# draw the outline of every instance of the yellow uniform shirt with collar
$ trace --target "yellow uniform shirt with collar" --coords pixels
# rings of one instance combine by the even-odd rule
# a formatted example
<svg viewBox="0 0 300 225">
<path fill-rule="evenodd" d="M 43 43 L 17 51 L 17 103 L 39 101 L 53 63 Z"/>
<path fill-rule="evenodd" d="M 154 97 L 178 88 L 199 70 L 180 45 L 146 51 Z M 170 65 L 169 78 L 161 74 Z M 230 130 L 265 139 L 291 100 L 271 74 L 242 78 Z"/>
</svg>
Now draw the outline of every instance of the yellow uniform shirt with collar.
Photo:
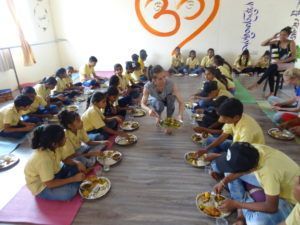
<svg viewBox="0 0 300 225">
<path fill-rule="evenodd" d="M 235 84 L 232 80 L 227 77 L 226 76 L 228 89 L 233 90 L 231 89 L 235 89 Z"/>
<path fill-rule="evenodd" d="M 1 132 L 4 128 L 4 125 L 7 124 L 8 124 L 11 126 L 16 126 L 19 124 L 20 120 L 20 118 L 22 114 L 17 112 L 17 110 L 13 103 L 10 104 L 0 109 L 0 130 Z"/>
<path fill-rule="evenodd" d="M 36 90 L 37 95 L 41 97 L 46 101 L 49 96 L 51 92 L 49 88 L 48 90 L 45 86 L 45 84 L 38 84 L 34 86 L 35 92 Z"/>
<path fill-rule="evenodd" d="M 215 78 L 212 80 L 217 82 L 217 86 L 219 90 L 225 90 L 226 91 L 227 90 L 225 85 L 220 81 L 216 78 Z"/>
<path fill-rule="evenodd" d="M 126 79 L 122 74 L 121 76 L 117 76 L 119 79 L 119 83 L 118 88 L 122 90 L 123 91 L 127 89 L 127 84 Z"/>
<path fill-rule="evenodd" d="M 209 56 L 204 56 L 202 60 L 201 61 L 201 65 L 200 63 L 201 67 L 209 67 L 213 65 L 213 57 L 210 58 Z"/>
<path fill-rule="evenodd" d="M 41 97 L 37 95 L 36 95 L 34 100 L 32 104 L 30 106 L 28 111 L 24 112 L 24 114 L 33 113 L 37 112 L 40 106 L 44 107 L 47 106 L 47 102 Z"/>
<path fill-rule="evenodd" d="M 233 142 L 248 142 L 251 144 L 265 144 L 265 140 L 264 135 L 262 129 L 255 119 L 248 115 L 244 113 L 241 118 L 237 123 L 236 125 L 232 124 L 225 124 L 223 127 L 223 133 L 228 134 L 233 136 Z"/>
<path fill-rule="evenodd" d="M 126 71 L 123 76 L 124 76 L 127 86 L 131 86 L 134 81 L 132 79 L 131 74 Z"/>
<path fill-rule="evenodd" d="M 222 74 L 228 78 L 232 79 L 232 76 L 229 69 L 227 68 L 225 67 L 227 66 L 222 65 L 224 66 L 218 66 L 218 68 Z"/>
<path fill-rule="evenodd" d="M 193 60 L 191 57 L 188 57 L 186 61 L 186 66 L 190 67 L 189 68 L 189 69 L 193 69 L 197 67 L 198 65 L 199 67 L 199 61 L 197 57 L 196 56 Z"/>
<path fill-rule="evenodd" d="M 234 62 L 234 66 L 238 69 L 243 69 L 252 65 L 251 58 L 248 59 L 247 64 L 246 63 L 246 58 L 244 57 L 241 58 L 241 65 L 239 62 L 239 58 L 241 57 L 238 57 Z"/>
<path fill-rule="evenodd" d="M 220 89 L 218 93 L 217 97 L 225 96 L 229 98 L 233 98 L 234 97 L 228 90 Z"/>
<path fill-rule="evenodd" d="M 83 82 L 87 80 L 91 80 L 92 78 L 92 74 L 94 74 L 95 73 L 94 68 L 95 67 L 90 67 L 89 64 L 84 64 L 86 65 L 81 66 L 79 70 L 80 77 L 80 81 Z"/>
<path fill-rule="evenodd" d="M 293 204 L 297 203 L 293 195 L 294 178 L 300 175 L 300 169 L 297 163 L 295 162 L 284 153 L 273 148 L 265 145 L 254 144 L 253 146 L 259 151 L 259 156 L 260 156 L 257 169 L 254 173 L 257 179 L 264 191 L 266 195 L 275 196 L 279 196 L 284 199 Z"/>
<path fill-rule="evenodd" d="M 65 91 L 64 90 L 66 89 L 66 84 L 64 80 L 60 78 L 55 79 L 57 80 L 57 83 L 53 91 L 60 93 Z"/>
<path fill-rule="evenodd" d="M 141 57 L 138 58 L 138 62 L 140 65 L 141 71 L 143 71 L 145 67 L 144 61 L 141 59 Z"/>
<path fill-rule="evenodd" d="M 288 225 L 299 225 L 300 217 L 300 203 L 297 203 L 290 214 L 289 215 L 285 221 L 285 224 Z"/>
<path fill-rule="evenodd" d="M 268 68 L 270 64 L 270 60 L 265 58 L 266 57 L 261 57 L 258 61 L 256 65 L 257 67 L 262 68 Z"/>
<path fill-rule="evenodd" d="M 104 123 L 105 117 L 99 108 L 95 106 L 90 106 L 83 114 L 81 118 L 83 122 L 84 129 L 88 132 L 93 130 L 98 129 L 105 127 L 105 121 Z"/>
<path fill-rule="evenodd" d="M 140 80 L 140 76 L 141 78 L 142 72 L 139 70 L 135 70 L 131 75 L 131 77 L 135 83 L 138 83 Z"/>
<path fill-rule="evenodd" d="M 44 150 L 40 149 L 35 150 L 33 154 L 27 163 L 24 170 L 26 183 L 27 187 L 31 191 L 33 195 L 37 195 L 41 192 L 46 188 L 45 182 L 50 181 L 54 179 L 56 174 L 60 171 L 61 167 L 61 161 L 64 160 L 62 154 L 63 148 L 57 148 L 54 152 L 48 149 Z"/>
<path fill-rule="evenodd" d="M 68 74 L 67 77 L 62 80 L 65 82 L 65 86 L 67 87 L 72 85 L 73 84 L 73 80 L 72 79 Z"/>
<path fill-rule="evenodd" d="M 177 56 L 174 54 L 172 57 L 172 59 L 171 66 L 177 68 L 183 65 L 184 63 L 184 59 L 182 55 L 181 54 Z"/>
<path fill-rule="evenodd" d="M 82 142 L 85 143 L 89 142 L 90 139 L 89 138 L 86 131 L 82 128 L 83 129 L 78 130 L 76 134 L 69 130 L 67 130 L 65 131 L 66 139 L 66 143 L 62 153 L 64 158 L 66 158 L 75 153 L 77 149 L 79 149 L 81 146 Z"/>
</svg>

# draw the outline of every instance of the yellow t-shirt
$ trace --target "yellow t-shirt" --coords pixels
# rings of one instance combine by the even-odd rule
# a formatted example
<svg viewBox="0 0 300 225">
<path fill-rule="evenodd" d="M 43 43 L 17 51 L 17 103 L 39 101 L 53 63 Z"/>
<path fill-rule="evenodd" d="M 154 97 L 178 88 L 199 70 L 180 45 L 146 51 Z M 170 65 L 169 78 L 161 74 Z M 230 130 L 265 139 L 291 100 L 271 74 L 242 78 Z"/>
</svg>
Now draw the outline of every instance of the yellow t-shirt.
<svg viewBox="0 0 300 225">
<path fill-rule="evenodd" d="M 65 86 L 68 87 L 72 85 L 73 84 L 73 80 L 72 80 L 71 76 L 68 76 L 62 80 L 65 82 Z"/>
<path fill-rule="evenodd" d="M 81 66 L 79 70 L 80 77 L 80 81 L 83 82 L 87 80 L 91 80 L 92 79 L 92 75 L 95 73 L 94 68 L 95 67 L 90 67 L 89 64 L 84 64 L 86 65 Z"/>
<path fill-rule="evenodd" d="M 248 59 L 248 60 L 246 65 L 246 58 L 244 57 L 241 58 L 241 65 L 239 62 L 239 58 L 241 57 L 239 57 L 234 61 L 234 65 L 236 68 L 241 70 L 252 65 L 251 58 Z"/>
<path fill-rule="evenodd" d="M 294 178 L 300 175 L 300 170 L 299 165 L 290 158 L 284 153 L 273 148 L 268 146 L 257 144 L 252 145 L 259 151 L 260 158 L 258 164 L 257 170 L 253 172 L 264 191 L 266 195 L 275 196 L 279 195 L 281 199 L 282 198 L 293 204 L 296 204 L 296 200 L 293 195 Z"/>
<path fill-rule="evenodd" d="M 231 80 L 227 78 L 229 77 L 226 77 L 227 81 L 227 85 L 229 90 L 235 89 L 235 83 Z"/>
<path fill-rule="evenodd" d="M 228 90 L 220 89 L 218 93 L 218 96 L 216 98 L 220 97 L 221 96 L 225 96 L 229 98 L 233 98 L 234 97 Z"/>
<path fill-rule="evenodd" d="M 127 89 L 127 83 L 126 79 L 123 75 L 121 76 L 117 76 L 119 79 L 119 84 L 118 88 L 122 90 L 123 91 Z"/>
<path fill-rule="evenodd" d="M 130 73 L 126 72 L 125 72 L 123 76 L 124 76 L 126 83 L 127 86 L 131 86 L 134 81 L 133 81 Z"/>
<path fill-rule="evenodd" d="M 186 65 L 190 68 L 188 69 L 193 69 L 198 66 L 199 66 L 199 61 L 197 57 L 196 56 L 193 60 L 191 57 L 188 57 L 186 61 Z"/>
<path fill-rule="evenodd" d="M 51 92 L 50 90 L 46 88 L 44 84 L 38 84 L 34 86 L 35 92 L 36 90 L 37 95 L 41 97 L 46 101 L 49 96 Z"/>
<path fill-rule="evenodd" d="M 66 143 L 62 153 L 64 158 L 66 158 L 71 155 L 75 153 L 77 149 L 78 149 L 82 146 L 81 145 L 82 142 L 86 143 L 90 140 L 88 136 L 86 131 L 83 129 L 79 129 L 75 135 L 72 131 L 68 130 L 65 131 L 66 139 Z"/>
<path fill-rule="evenodd" d="M 288 225 L 299 225 L 300 219 L 300 203 L 297 203 L 290 214 L 289 215 L 285 221 L 285 224 Z"/>
<path fill-rule="evenodd" d="M 135 83 L 138 83 L 140 80 L 140 76 L 141 78 L 142 72 L 139 70 L 135 70 L 131 75 L 131 77 Z"/>
<path fill-rule="evenodd" d="M 233 136 L 233 142 L 248 142 L 251 144 L 265 144 L 265 141 L 263 132 L 259 124 L 250 116 L 244 113 L 241 118 L 237 123 L 236 125 L 232 124 L 225 124 L 223 127 L 223 133 L 228 134 Z"/>
<path fill-rule="evenodd" d="M 144 61 L 139 57 L 138 60 L 139 65 L 140 64 L 141 71 L 143 71 L 145 67 Z"/>
<path fill-rule="evenodd" d="M 261 57 L 258 61 L 256 65 L 257 67 L 264 68 L 268 68 L 270 63 L 270 60 L 265 58 L 266 57 Z"/>
<path fill-rule="evenodd" d="M 56 174 L 60 171 L 61 167 L 61 162 L 64 158 L 62 156 L 62 148 L 58 148 L 54 152 L 48 149 L 44 150 L 39 149 L 34 151 L 33 155 L 31 157 L 28 161 L 24 169 L 26 184 L 28 188 L 32 193 L 33 195 L 37 195 L 45 189 L 46 185 L 43 183 L 53 180 Z"/>
<path fill-rule="evenodd" d="M 83 114 L 81 118 L 83 122 L 84 129 L 88 132 L 93 130 L 98 129 L 105 127 L 105 121 L 104 123 L 105 117 L 99 108 L 93 105 L 94 106 L 90 106 Z"/>
<path fill-rule="evenodd" d="M 30 106 L 29 110 L 25 112 L 25 114 L 32 113 L 38 112 L 37 111 L 40 106 L 41 106 L 45 107 L 47 104 L 47 102 L 41 97 L 37 95 L 34 100 L 32 104 Z"/>
<path fill-rule="evenodd" d="M 225 90 L 226 91 L 227 90 L 225 85 L 216 78 L 215 78 L 212 80 L 217 82 L 217 86 L 219 90 Z"/>
<path fill-rule="evenodd" d="M 177 56 L 174 54 L 172 57 L 172 59 L 171 66 L 176 68 L 182 66 L 184 64 L 184 60 L 181 54 Z"/>
<path fill-rule="evenodd" d="M 66 89 L 66 84 L 64 80 L 59 78 L 56 78 L 57 81 L 57 85 L 55 87 L 53 91 L 60 93 L 65 91 L 64 90 Z"/>
<path fill-rule="evenodd" d="M 8 124 L 11 126 L 16 126 L 19 124 L 22 113 L 18 113 L 16 108 L 13 103 L 10 104 L 0 109 L 0 130 L 1 132 L 4 128 L 4 125 L 7 124 Z"/>
<path fill-rule="evenodd" d="M 227 69 L 225 65 L 221 66 L 218 66 L 218 68 L 222 74 L 228 78 L 232 79 L 232 76 L 229 69 L 228 68 Z"/>
<path fill-rule="evenodd" d="M 209 58 L 209 56 L 204 56 L 202 60 L 201 61 L 201 67 L 209 67 L 213 65 L 213 57 Z"/>
</svg>

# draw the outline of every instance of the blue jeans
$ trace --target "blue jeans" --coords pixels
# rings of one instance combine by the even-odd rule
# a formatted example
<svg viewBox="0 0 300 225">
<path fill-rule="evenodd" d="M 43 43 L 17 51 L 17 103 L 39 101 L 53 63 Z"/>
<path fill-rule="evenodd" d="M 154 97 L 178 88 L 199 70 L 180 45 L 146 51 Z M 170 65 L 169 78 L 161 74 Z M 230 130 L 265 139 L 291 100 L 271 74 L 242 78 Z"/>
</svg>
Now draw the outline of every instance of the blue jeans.
<svg viewBox="0 0 300 225">
<path fill-rule="evenodd" d="M 38 124 L 36 123 L 42 123 L 43 121 L 43 119 L 38 117 L 33 116 L 30 114 L 26 114 L 28 115 L 23 115 L 22 117 L 22 121 L 32 123 Z"/>
<path fill-rule="evenodd" d="M 74 158 L 84 164 L 87 168 L 89 168 L 95 165 L 96 161 L 96 157 L 85 157 L 81 155 Z M 100 147 L 101 151 L 104 147 L 104 146 L 99 145 L 97 146 L 92 147 L 86 146 L 82 146 L 78 149 L 76 151 L 77 154 L 82 154 L 98 150 Z"/>
<path fill-rule="evenodd" d="M 232 140 L 226 139 L 225 141 L 218 146 L 209 150 L 209 152 L 214 153 L 218 153 L 227 152 L 227 151 L 231 145 L 232 144 Z M 216 137 L 209 137 L 208 139 L 207 137 L 206 144 L 209 145 L 217 139 Z"/>
<path fill-rule="evenodd" d="M 29 132 L 7 132 L 3 130 L 0 133 L 0 137 L 10 138 L 17 139 L 21 139 L 25 137 Z M 19 125 L 13 127 L 18 128 L 24 127 L 25 126 Z"/>
<path fill-rule="evenodd" d="M 268 213 L 253 211 L 246 209 L 242 210 L 244 216 L 246 220 L 247 225 L 276 225 L 285 220 L 292 210 L 293 209 L 293 205 L 283 199 L 279 199 L 278 211 L 275 213 Z M 253 174 L 247 174 L 229 183 L 228 185 L 232 199 L 242 202 L 254 202 L 254 201 L 245 190 L 243 182 L 251 184 L 255 186 L 260 187 L 260 185 L 255 175 Z"/>
<path fill-rule="evenodd" d="M 183 74 L 185 71 L 184 72 L 185 66 L 180 66 L 178 67 L 172 67 L 169 69 L 169 73 L 174 74 L 178 74 L 179 73 Z"/>
<path fill-rule="evenodd" d="M 87 132 L 90 140 L 95 141 L 108 140 L 110 136 L 110 134 L 109 134 L 102 129 L 104 128 L 98 128 L 100 129 L 95 129 L 91 131 Z M 106 123 L 106 126 L 112 129 L 117 130 L 118 124 L 118 123 L 115 119 Z"/>
<path fill-rule="evenodd" d="M 151 105 L 158 114 L 161 115 L 161 114 L 164 110 L 165 106 L 167 107 L 167 117 L 172 117 L 173 113 L 174 115 L 175 107 L 175 101 L 176 97 L 173 95 L 168 95 L 165 101 L 162 101 L 158 99 L 153 98 L 149 100 L 150 105 Z"/>
<path fill-rule="evenodd" d="M 200 67 L 191 68 L 185 67 L 183 70 L 184 73 L 187 74 L 197 74 L 199 75 L 203 73 L 204 71 L 204 69 Z"/>
<path fill-rule="evenodd" d="M 70 200 L 77 194 L 80 184 L 80 182 L 75 182 L 73 183 L 66 184 L 64 185 L 59 187 L 53 188 L 47 188 L 47 187 L 40 193 L 36 196 L 47 200 L 51 200 L 66 201 Z M 56 174 L 54 179 L 65 179 L 73 176 L 78 173 L 78 170 L 76 166 L 72 166 L 64 165 L 58 173 Z"/>
<path fill-rule="evenodd" d="M 97 82 L 96 80 L 86 80 L 88 81 L 84 81 L 83 80 L 82 85 L 86 87 L 94 86 L 98 83 Z"/>
</svg>

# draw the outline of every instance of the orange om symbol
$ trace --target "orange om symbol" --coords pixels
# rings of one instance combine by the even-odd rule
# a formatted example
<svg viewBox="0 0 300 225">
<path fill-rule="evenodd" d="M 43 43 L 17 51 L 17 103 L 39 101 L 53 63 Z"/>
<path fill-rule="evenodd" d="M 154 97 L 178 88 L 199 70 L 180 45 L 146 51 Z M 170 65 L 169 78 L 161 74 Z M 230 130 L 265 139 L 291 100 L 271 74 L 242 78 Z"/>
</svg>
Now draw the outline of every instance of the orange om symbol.
<svg viewBox="0 0 300 225">
<path fill-rule="evenodd" d="M 179 30 L 181 26 L 181 19 L 179 15 L 176 11 L 168 9 L 169 5 L 169 0 L 162 0 L 154 4 L 155 8 L 157 12 L 153 16 L 154 19 L 158 20 L 162 16 L 168 15 L 174 18 L 175 22 L 174 28 L 168 31 L 163 32 L 156 29 L 149 25 L 142 14 L 141 9 L 141 0 L 135 0 L 135 9 L 137 16 L 143 27 L 151 33 L 157 36 L 164 37 L 172 36 L 176 34 Z M 214 4 L 213 8 L 210 14 L 206 20 L 192 33 L 181 42 L 177 45 L 181 48 L 198 35 L 209 26 L 209 25 L 215 18 L 218 12 L 220 4 L 220 0 L 213 0 Z M 206 4 L 205 5 L 205 0 L 196 0 L 200 6 L 199 8 L 193 15 L 184 17 L 185 20 L 194 20 L 200 16 L 203 12 L 205 8 Z M 179 10 L 183 5 L 187 4 L 187 9 L 188 7 L 192 8 L 194 1 L 188 0 L 180 0 L 176 6 L 176 10 Z M 145 8 L 155 0 L 146 0 Z"/>
</svg>

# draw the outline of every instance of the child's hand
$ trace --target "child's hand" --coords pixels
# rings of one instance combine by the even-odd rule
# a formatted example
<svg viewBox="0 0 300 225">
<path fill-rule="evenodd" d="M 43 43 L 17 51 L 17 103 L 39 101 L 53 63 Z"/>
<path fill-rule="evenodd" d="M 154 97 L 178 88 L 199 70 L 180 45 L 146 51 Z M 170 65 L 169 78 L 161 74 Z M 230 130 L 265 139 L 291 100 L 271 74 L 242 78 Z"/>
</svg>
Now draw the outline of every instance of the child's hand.
<svg viewBox="0 0 300 225">
<path fill-rule="evenodd" d="M 129 136 L 126 132 L 120 131 L 119 134 L 121 137 L 129 138 Z"/>
<path fill-rule="evenodd" d="M 197 158 L 198 158 L 207 153 L 207 150 L 205 149 L 200 149 L 196 152 Z"/>
<path fill-rule="evenodd" d="M 223 183 L 220 182 L 216 184 L 213 188 L 213 189 L 216 194 L 220 194 L 222 192 L 223 188 L 224 188 Z"/>
<path fill-rule="evenodd" d="M 74 182 L 79 182 L 84 180 L 86 176 L 85 175 L 84 173 L 78 173 L 72 177 Z"/>
<path fill-rule="evenodd" d="M 78 161 L 76 164 L 77 167 L 80 172 L 86 173 L 86 168 L 82 163 Z"/>
<path fill-rule="evenodd" d="M 103 141 L 99 141 L 102 143 L 100 144 L 103 144 L 108 147 L 108 146 L 112 145 L 112 142 L 107 140 Z"/>
<path fill-rule="evenodd" d="M 293 133 L 298 136 L 300 136 L 300 126 L 296 126 L 289 129 L 292 133 Z"/>
<path fill-rule="evenodd" d="M 207 128 L 203 127 L 194 127 L 193 129 L 196 133 L 200 133 L 207 132 Z"/>
<path fill-rule="evenodd" d="M 149 116 L 159 118 L 159 116 L 157 112 L 152 109 L 150 109 L 149 112 Z"/>
</svg>

